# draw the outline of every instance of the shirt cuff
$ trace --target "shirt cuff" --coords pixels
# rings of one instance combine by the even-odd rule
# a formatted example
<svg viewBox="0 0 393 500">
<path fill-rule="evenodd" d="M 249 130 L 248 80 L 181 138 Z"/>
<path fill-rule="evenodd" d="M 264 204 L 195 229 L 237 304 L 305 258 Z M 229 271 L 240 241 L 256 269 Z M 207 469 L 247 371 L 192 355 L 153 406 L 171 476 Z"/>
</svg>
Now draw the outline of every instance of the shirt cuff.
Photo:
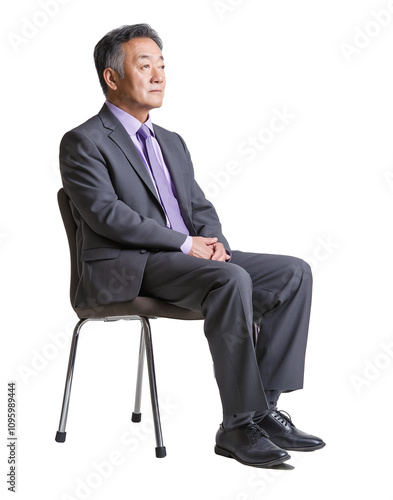
<svg viewBox="0 0 393 500">
<path fill-rule="evenodd" d="M 192 236 L 187 236 L 185 242 L 181 245 L 180 249 L 184 254 L 188 254 L 190 251 L 191 250 L 193 241 Z"/>
<path fill-rule="evenodd" d="M 232 253 L 230 251 L 226 250 L 226 254 L 227 254 L 229 258 L 225 261 L 227 262 L 230 262 L 231 261 Z"/>
</svg>

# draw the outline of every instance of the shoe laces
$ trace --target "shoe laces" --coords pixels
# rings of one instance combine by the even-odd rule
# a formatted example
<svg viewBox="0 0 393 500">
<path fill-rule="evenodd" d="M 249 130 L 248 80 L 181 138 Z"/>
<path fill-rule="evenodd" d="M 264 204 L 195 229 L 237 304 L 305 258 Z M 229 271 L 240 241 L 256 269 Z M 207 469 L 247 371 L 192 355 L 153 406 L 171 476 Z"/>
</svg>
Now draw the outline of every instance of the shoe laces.
<svg viewBox="0 0 393 500">
<path fill-rule="evenodd" d="M 289 421 L 289 423 L 294 426 L 291 417 L 287 412 L 282 410 L 278 410 L 277 407 L 273 407 L 270 412 L 271 413 L 275 413 L 274 417 L 280 422 L 285 425 L 287 425 Z"/>
<path fill-rule="evenodd" d="M 249 424 L 246 429 L 246 432 L 250 440 L 251 445 L 254 446 L 261 437 L 269 437 L 269 436 L 259 425 L 254 423 L 255 424 Z"/>
</svg>

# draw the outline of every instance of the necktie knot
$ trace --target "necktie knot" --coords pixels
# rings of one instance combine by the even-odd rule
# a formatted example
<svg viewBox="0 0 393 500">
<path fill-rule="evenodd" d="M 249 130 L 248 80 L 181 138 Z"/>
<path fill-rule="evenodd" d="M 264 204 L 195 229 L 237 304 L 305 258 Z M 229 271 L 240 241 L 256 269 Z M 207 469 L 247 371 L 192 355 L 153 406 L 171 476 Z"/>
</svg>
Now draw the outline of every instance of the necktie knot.
<svg viewBox="0 0 393 500">
<path fill-rule="evenodd" d="M 142 125 L 138 130 L 138 134 L 139 134 L 145 139 L 147 139 L 151 134 L 149 129 L 146 124 L 142 124 Z"/>
</svg>

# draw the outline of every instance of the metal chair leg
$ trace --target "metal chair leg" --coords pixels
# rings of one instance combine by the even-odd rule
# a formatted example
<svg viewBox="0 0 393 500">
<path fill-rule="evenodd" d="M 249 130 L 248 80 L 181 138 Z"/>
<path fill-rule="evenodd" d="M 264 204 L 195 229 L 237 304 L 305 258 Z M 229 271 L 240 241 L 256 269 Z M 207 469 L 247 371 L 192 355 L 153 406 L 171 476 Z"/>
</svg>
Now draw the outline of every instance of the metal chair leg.
<svg viewBox="0 0 393 500">
<path fill-rule="evenodd" d="M 142 387 L 143 375 L 145 352 L 145 341 L 144 330 L 142 326 L 141 332 L 139 352 L 138 363 L 137 378 L 136 385 L 135 400 L 134 411 L 131 418 L 132 422 L 141 422 L 141 399 Z"/>
<path fill-rule="evenodd" d="M 149 377 L 152 408 L 156 441 L 156 458 L 162 458 L 166 456 L 166 450 L 163 442 L 160 418 L 157 393 L 157 387 L 156 383 L 154 361 L 152 341 L 150 326 L 148 318 L 144 317 L 141 317 L 142 326 L 144 333 L 145 340 L 148 371 Z"/>
<path fill-rule="evenodd" d="M 79 333 L 83 324 L 90 320 L 86 319 L 81 319 L 77 324 L 74 329 L 70 353 L 65 385 L 61 414 L 60 418 L 59 429 L 56 434 L 55 438 L 56 442 L 65 442 L 66 438 L 66 431 L 65 431 L 68 413 L 70 396 L 76 355 Z"/>
</svg>

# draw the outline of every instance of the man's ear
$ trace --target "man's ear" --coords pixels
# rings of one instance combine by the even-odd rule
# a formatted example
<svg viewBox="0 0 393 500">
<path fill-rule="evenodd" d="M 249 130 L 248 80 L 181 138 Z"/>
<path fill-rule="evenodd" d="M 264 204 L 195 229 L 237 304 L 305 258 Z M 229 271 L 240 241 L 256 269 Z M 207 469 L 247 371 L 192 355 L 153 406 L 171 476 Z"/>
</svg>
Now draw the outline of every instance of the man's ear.
<svg viewBox="0 0 393 500">
<path fill-rule="evenodd" d="M 106 68 L 103 73 L 103 76 L 107 85 L 109 89 L 113 90 L 117 90 L 117 82 L 119 78 L 119 76 L 117 72 L 111 68 Z"/>
</svg>

